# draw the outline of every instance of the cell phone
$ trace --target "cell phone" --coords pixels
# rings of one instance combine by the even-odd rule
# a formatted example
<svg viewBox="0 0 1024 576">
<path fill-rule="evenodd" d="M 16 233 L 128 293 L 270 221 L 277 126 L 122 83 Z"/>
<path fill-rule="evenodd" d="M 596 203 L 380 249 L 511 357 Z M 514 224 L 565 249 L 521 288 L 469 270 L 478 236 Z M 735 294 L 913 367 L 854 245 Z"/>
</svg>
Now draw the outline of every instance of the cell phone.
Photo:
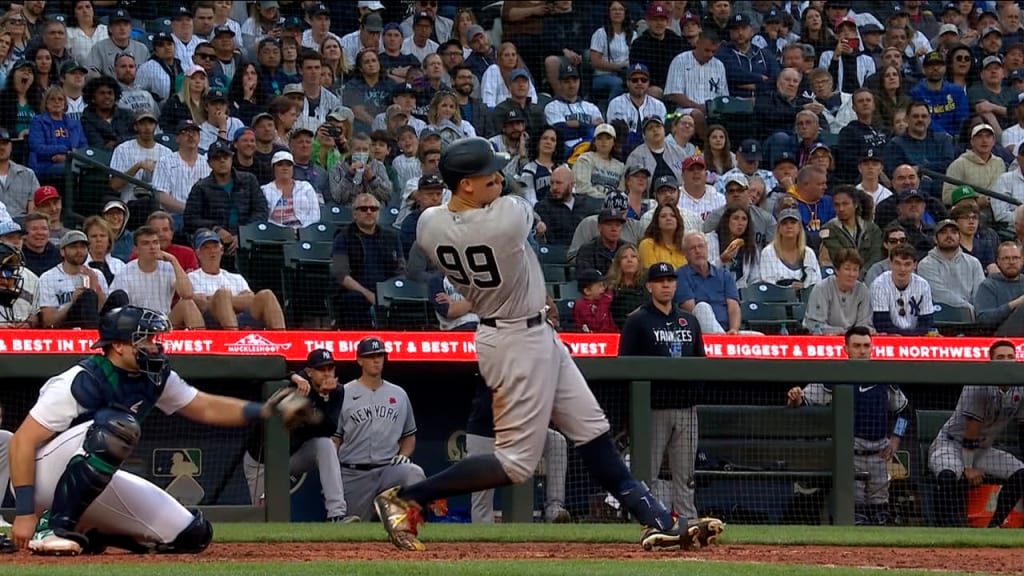
<svg viewBox="0 0 1024 576">
<path fill-rule="evenodd" d="M 82 287 L 86 289 L 90 289 L 90 278 L 87 276 L 82 276 Z"/>
<path fill-rule="evenodd" d="M 849 48 L 855 51 L 859 50 L 859 38 L 848 38 L 843 40 Z"/>
</svg>

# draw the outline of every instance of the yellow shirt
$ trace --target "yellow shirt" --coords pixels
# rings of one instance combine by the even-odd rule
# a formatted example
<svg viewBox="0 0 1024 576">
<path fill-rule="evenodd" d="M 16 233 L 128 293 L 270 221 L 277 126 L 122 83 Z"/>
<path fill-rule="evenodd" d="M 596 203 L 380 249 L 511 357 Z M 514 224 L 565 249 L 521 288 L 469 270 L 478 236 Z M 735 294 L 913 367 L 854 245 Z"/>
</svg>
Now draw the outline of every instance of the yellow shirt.
<svg viewBox="0 0 1024 576">
<path fill-rule="evenodd" d="M 659 243 L 655 243 L 653 239 L 649 238 L 645 238 L 640 241 L 638 248 L 641 265 L 641 269 L 644 270 L 657 263 L 662 262 L 668 262 L 676 268 L 683 266 L 687 263 L 685 256 L 681 248 L 669 248 Z"/>
</svg>

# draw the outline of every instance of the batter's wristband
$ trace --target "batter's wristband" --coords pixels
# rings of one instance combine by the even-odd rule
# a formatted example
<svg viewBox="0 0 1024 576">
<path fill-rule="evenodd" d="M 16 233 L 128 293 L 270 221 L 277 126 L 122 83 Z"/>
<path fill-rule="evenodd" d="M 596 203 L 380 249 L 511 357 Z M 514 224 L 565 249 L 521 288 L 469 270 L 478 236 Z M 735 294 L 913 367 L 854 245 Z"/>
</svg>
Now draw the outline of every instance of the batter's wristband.
<svg viewBox="0 0 1024 576">
<path fill-rule="evenodd" d="M 245 404 L 242 411 L 244 418 L 248 421 L 257 420 L 262 418 L 262 404 L 255 402 L 250 402 Z"/>
<path fill-rule="evenodd" d="M 13 487 L 16 500 L 16 516 L 32 515 L 35 512 L 34 499 L 34 487 L 31 485 Z"/>
</svg>

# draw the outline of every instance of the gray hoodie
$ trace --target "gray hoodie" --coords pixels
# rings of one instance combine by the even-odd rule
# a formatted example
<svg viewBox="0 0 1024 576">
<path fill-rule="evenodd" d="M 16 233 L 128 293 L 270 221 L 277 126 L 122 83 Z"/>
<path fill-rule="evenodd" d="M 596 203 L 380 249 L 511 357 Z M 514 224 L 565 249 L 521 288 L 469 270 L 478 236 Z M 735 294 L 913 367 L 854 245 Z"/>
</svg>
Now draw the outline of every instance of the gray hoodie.
<svg viewBox="0 0 1024 576">
<path fill-rule="evenodd" d="M 1008 279 L 1000 273 L 992 273 L 978 287 L 975 298 L 975 304 L 976 318 L 979 323 L 989 326 L 997 326 L 1006 320 L 1012 312 L 1008 304 L 1012 300 L 1024 294 L 1024 276 L 1020 275 L 1013 279 Z"/>
</svg>

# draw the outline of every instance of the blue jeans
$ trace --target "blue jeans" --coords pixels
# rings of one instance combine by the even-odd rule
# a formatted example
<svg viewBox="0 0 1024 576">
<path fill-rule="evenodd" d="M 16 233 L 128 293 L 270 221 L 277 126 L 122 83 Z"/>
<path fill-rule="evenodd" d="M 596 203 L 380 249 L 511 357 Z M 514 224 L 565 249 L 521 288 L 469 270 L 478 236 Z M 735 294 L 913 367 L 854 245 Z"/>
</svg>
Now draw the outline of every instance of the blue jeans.
<svg viewBox="0 0 1024 576">
<path fill-rule="evenodd" d="M 602 74 L 593 76 L 592 90 L 595 94 L 594 100 L 598 96 L 608 94 L 607 99 L 610 100 L 623 93 L 623 81 L 622 77 L 616 74 Z"/>
</svg>

